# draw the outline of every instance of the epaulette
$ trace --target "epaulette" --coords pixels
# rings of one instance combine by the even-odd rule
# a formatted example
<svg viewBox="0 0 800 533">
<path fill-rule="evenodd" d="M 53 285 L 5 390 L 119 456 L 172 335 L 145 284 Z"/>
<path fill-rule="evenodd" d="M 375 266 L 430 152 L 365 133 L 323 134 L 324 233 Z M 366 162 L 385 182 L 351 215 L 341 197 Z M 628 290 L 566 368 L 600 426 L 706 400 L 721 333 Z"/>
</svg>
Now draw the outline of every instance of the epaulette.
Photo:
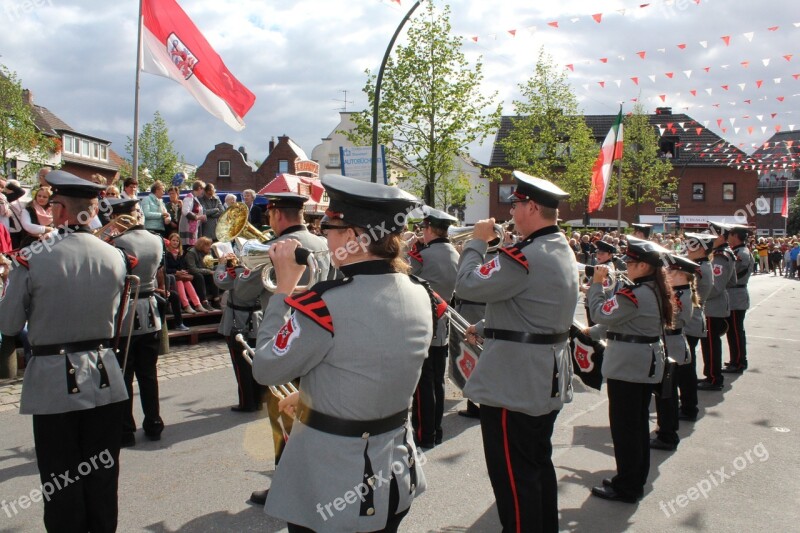
<svg viewBox="0 0 800 533">
<path fill-rule="evenodd" d="M 529 273 L 529 264 L 526 257 L 519 248 L 515 245 L 512 246 L 501 248 L 500 247 L 498 251 L 504 254 L 522 266 Z"/>
<path fill-rule="evenodd" d="M 638 299 L 635 294 L 632 288 L 626 286 L 621 288 L 617 290 L 616 294 L 621 295 L 627 297 L 638 309 Z"/>
<path fill-rule="evenodd" d="M 737 258 L 729 248 L 724 248 L 722 249 L 718 249 L 714 250 L 713 254 L 715 257 L 718 256 L 723 256 L 732 261 L 736 261 Z"/>
<path fill-rule="evenodd" d="M 334 334 L 334 328 L 329 311 L 322 297 L 323 293 L 333 288 L 344 285 L 352 281 L 352 277 L 340 280 L 332 280 L 320 282 L 314 285 L 311 289 L 296 295 L 286 297 L 284 300 L 287 305 L 303 314 L 315 322 L 332 335 Z"/>
<path fill-rule="evenodd" d="M 414 282 L 423 286 L 428 294 L 431 304 L 432 319 L 434 331 L 436 330 L 438 320 L 444 315 L 448 308 L 448 303 L 442 299 L 440 295 L 433 290 L 428 282 L 414 275 L 409 275 L 409 278 Z"/>
<path fill-rule="evenodd" d="M 423 263 L 423 258 L 420 253 L 421 249 L 422 248 L 418 246 L 418 243 L 414 243 L 416 244 L 409 250 L 408 255 L 410 257 L 417 261 L 421 264 Z"/>
<path fill-rule="evenodd" d="M 25 256 L 22 252 L 24 249 L 19 250 L 7 253 L 8 257 L 12 260 L 15 265 L 21 266 L 29 270 L 29 263 Z"/>
</svg>

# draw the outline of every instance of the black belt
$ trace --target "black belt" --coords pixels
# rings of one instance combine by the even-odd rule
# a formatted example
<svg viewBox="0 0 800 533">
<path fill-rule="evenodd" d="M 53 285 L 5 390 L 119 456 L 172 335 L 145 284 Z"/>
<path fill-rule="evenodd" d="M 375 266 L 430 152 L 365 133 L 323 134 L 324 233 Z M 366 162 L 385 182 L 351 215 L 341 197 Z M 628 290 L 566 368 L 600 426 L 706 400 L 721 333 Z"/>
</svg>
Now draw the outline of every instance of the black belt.
<svg viewBox="0 0 800 533">
<path fill-rule="evenodd" d="M 553 344 L 563 342 L 569 339 L 569 331 L 563 333 L 547 334 L 539 334 L 491 328 L 484 328 L 484 338 L 531 344 Z"/>
<path fill-rule="evenodd" d="M 372 435 L 376 435 L 400 428 L 406 425 L 408 413 L 406 409 L 382 419 L 361 421 L 353 420 L 345 420 L 313 410 L 301 402 L 298 407 L 297 414 L 298 418 L 306 425 L 319 431 L 345 437 L 356 437 L 367 438 Z"/>
<path fill-rule="evenodd" d="M 63 353 L 72 353 L 100 349 L 101 346 L 109 349 L 112 345 L 111 341 L 107 339 L 98 339 L 96 340 L 91 340 L 68 343 L 34 346 L 31 347 L 33 356 L 39 356 L 60 355 Z"/>
<path fill-rule="evenodd" d="M 607 337 L 608 339 L 622 342 L 633 343 L 649 344 L 658 342 L 660 338 L 656 336 L 651 337 L 634 335 L 622 334 L 612 332 L 608 332 Z"/>
<path fill-rule="evenodd" d="M 228 302 L 226 306 L 235 310 L 240 311 L 253 312 L 261 310 L 261 306 L 251 306 L 253 307 L 235 305 L 229 302 Z"/>
<path fill-rule="evenodd" d="M 665 334 L 668 335 L 678 335 L 682 334 L 683 330 L 682 328 L 679 328 L 675 329 L 665 329 Z"/>
<path fill-rule="evenodd" d="M 154 295 L 156 291 L 151 290 L 149 291 L 139 292 L 137 299 L 141 299 L 148 298 Z"/>
</svg>

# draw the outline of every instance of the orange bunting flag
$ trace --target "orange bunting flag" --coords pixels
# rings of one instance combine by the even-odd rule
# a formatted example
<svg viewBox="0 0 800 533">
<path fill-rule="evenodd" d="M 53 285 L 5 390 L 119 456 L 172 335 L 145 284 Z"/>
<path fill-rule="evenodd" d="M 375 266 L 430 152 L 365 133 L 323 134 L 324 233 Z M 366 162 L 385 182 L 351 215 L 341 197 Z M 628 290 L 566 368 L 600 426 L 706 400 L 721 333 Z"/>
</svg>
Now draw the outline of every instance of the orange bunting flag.
<svg viewBox="0 0 800 533">
<path fill-rule="evenodd" d="M 773 26 L 768 28 L 767 27 L 768 31 L 777 31 L 779 28 L 779 26 Z"/>
<path fill-rule="evenodd" d="M 722 36 L 721 38 L 724 42 L 726 46 L 729 46 L 730 42 L 730 36 Z"/>
<path fill-rule="evenodd" d="M 559 24 L 558 21 L 551 21 L 553 22 L 548 22 L 547 25 L 552 27 L 556 28 L 560 27 L 557 25 Z"/>
<path fill-rule="evenodd" d="M 690 93 L 694 96 L 698 95 L 697 94 L 697 91 L 693 89 L 694 90 L 690 90 Z"/>
<path fill-rule="evenodd" d="M 776 98 L 779 102 L 783 102 L 784 101 L 784 97 L 782 96 L 780 96 Z"/>
<path fill-rule="evenodd" d="M 703 128 L 699 127 L 697 127 L 696 129 L 696 133 L 699 137 L 701 135 Z"/>
<path fill-rule="evenodd" d="M 724 90 L 728 91 L 729 90 L 729 86 L 727 85 L 723 85 L 721 86 Z"/>
<path fill-rule="evenodd" d="M 513 37 L 517 36 L 516 35 L 517 30 L 515 29 L 511 29 L 513 30 L 508 30 L 508 33 Z"/>
<path fill-rule="evenodd" d="M 640 58 L 644 60 L 646 55 L 646 51 L 640 51 L 636 53 Z"/>
<path fill-rule="evenodd" d="M 704 66 L 703 71 L 704 69 L 707 74 L 709 72 L 711 67 L 705 67 Z"/>
<path fill-rule="evenodd" d="M 663 95 L 659 95 L 659 98 L 663 101 L 661 102 L 665 102 L 666 98 L 666 96 L 664 93 Z"/>
<path fill-rule="evenodd" d="M 592 18 L 598 23 L 600 23 L 602 18 L 602 13 L 600 13 L 592 15 Z"/>
<path fill-rule="evenodd" d="M 748 68 L 750 63 L 749 61 L 742 61 L 741 64 L 743 68 Z"/>
<path fill-rule="evenodd" d="M 470 38 L 472 39 L 470 40 L 472 40 L 477 43 L 478 41 L 478 36 L 474 36 Z"/>
<path fill-rule="evenodd" d="M 787 54 L 789 55 L 785 55 L 782 57 L 788 61 L 791 61 L 793 54 Z"/>
<path fill-rule="evenodd" d="M 603 88 L 605 88 L 605 81 L 599 81 L 598 84 Z"/>
<path fill-rule="evenodd" d="M 639 83 L 639 78 L 637 77 L 632 77 L 631 79 L 635 85 L 638 85 Z"/>
<path fill-rule="evenodd" d="M 664 74 L 666 75 L 666 76 L 671 79 L 673 78 L 674 74 L 673 72 L 668 72 Z"/>
</svg>

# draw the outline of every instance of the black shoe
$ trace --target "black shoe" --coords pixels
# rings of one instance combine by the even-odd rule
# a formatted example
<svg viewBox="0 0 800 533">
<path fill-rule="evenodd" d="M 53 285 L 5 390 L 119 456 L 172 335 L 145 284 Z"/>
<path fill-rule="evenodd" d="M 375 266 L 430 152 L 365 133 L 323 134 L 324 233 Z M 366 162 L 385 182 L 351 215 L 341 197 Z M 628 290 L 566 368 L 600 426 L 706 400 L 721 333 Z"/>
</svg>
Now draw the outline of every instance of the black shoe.
<svg viewBox="0 0 800 533">
<path fill-rule="evenodd" d="M 242 412 L 247 413 L 254 412 L 258 409 L 254 408 L 247 408 L 239 406 L 234 406 L 229 409 L 234 412 Z"/>
<path fill-rule="evenodd" d="M 472 412 L 467 409 L 462 409 L 464 410 L 460 410 L 456 413 L 460 416 L 466 417 L 468 418 L 479 419 L 480 417 L 479 413 Z"/>
<path fill-rule="evenodd" d="M 121 448 L 131 447 L 135 446 L 136 442 L 135 435 L 132 433 L 123 434 L 121 442 Z"/>
<path fill-rule="evenodd" d="M 697 415 L 690 415 L 686 413 L 682 412 L 679 412 L 679 417 L 678 415 L 679 420 L 684 421 L 689 421 L 693 422 L 697 420 Z"/>
<path fill-rule="evenodd" d="M 659 438 L 650 439 L 649 447 L 652 449 L 667 451 L 675 451 L 677 448 L 677 444 L 672 444 L 664 441 Z"/>
<path fill-rule="evenodd" d="M 727 366 L 722 368 L 721 371 L 722 373 L 735 374 L 742 374 L 744 371 L 745 367 L 743 366 L 736 366 L 730 365 L 732 366 Z"/>
<path fill-rule="evenodd" d="M 145 436 L 151 441 L 157 441 L 161 440 L 161 433 L 159 432 L 157 433 L 153 432 L 147 433 L 149 432 L 145 432 Z"/>
<path fill-rule="evenodd" d="M 723 389 L 723 385 L 720 383 L 715 384 L 711 382 L 702 382 L 697 384 L 697 390 L 708 391 L 720 391 Z"/>
<path fill-rule="evenodd" d="M 610 478 L 603 478 L 602 481 L 602 485 L 605 487 L 611 487 L 612 485 L 612 479 Z"/>
<path fill-rule="evenodd" d="M 249 501 L 257 505 L 264 506 L 269 492 L 269 488 L 265 490 L 260 490 L 252 492 Z"/>
<path fill-rule="evenodd" d="M 592 495 L 608 500 L 634 504 L 638 502 L 639 498 L 623 495 L 618 492 L 610 486 L 596 486 L 591 489 Z"/>
<path fill-rule="evenodd" d="M 428 443 L 418 443 L 416 444 L 417 448 L 420 448 L 424 450 L 429 450 L 434 448 L 436 444 L 435 442 L 432 442 Z"/>
</svg>

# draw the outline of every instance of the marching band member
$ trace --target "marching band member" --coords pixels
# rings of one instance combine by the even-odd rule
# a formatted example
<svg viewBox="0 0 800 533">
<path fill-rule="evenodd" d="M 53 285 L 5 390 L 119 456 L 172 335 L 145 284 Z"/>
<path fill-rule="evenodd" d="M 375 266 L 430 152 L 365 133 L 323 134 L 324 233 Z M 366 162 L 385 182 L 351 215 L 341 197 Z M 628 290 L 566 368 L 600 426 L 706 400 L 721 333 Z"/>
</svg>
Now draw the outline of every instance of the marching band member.
<svg viewBox="0 0 800 533">
<path fill-rule="evenodd" d="M 691 364 L 693 359 L 685 337 L 685 327 L 691 321 L 694 309 L 699 307 L 694 288 L 695 273 L 701 266 L 684 257 L 673 254 L 669 256 L 667 271 L 667 279 L 673 291 L 674 320 L 672 329 L 665 329 L 664 340 L 665 350 L 669 366 L 665 367 L 665 377 L 666 384 L 662 383 L 662 388 L 656 392 L 656 406 L 658 426 L 655 438 L 650 439 L 650 448 L 674 452 L 680 441 L 677 431 L 679 426 L 679 412 L 677 368 Z M 667 367 L 672 373 L 666 372 Z"/>
<path fill-rule="evenodd" d="M 495 238 L 494 219 L 480 221 L 475 225 L 474 238 L 465 244 L 460 261 L 456 289 L 459 296 L 475 302 L 486 302 L 485 320 L 468 328 L 468 333 L 485 338 L 482 354 L 464 389 L 464 395 L 480 405 L 481 430 L 487 467 L 504 531 L 558 531 L 558 516 L 556 475 L 552 460 L 551 438 L 556 418 L 564 402 L 571 400 L 571 368 L 568 344 L 569 333 L 578 299 L 578 281 L 575 275 L 575 256 L 557 225 L 558 202 L 568 197 L 567 193 L 548 181 L 515 171 L 516 191 L 509 199 L 516 230 L 524 238 L 511 247 L 501 248 L 497 257 L 484 264 L 488 242 Z"/>
<path fill-rule="evenodd" d="M 630 224 L 633 229 L 633 237 L 644 240 L 649 240 L 651 233 L 652 229 L 652 225 L 646 224 Z"/>
<path fill-rule="evenodd" d="M 299 243 L 291 240 L 275 242 L 269 252 L 276 269 L 278 289 L 271 299 L 259 330 L 253 373 L 262 384 L 278 385 L 301 375 L 299 394 L 291 395 L 284 407 L 298 415 L 266 502 L 265 513 L 289 521 L 289 531 L 363 532 L 368 531 L 396 531 L 412 502 L 426 487 L 407 417 L 409 407 L 433 333 L 436 316 L 433 312 L 433 294 L 420 282 L 406 275 L 402 236 L 405 215 L 419 203 L 416 198 L 400 189 L 338 176 L 324 176 L 321 181 L 331 200 L 321 227 L 327 236 L 334 263 L 346 277 L 340 280 L 319 283 L 305 293 L 290 297 L 305 268 L 295 264 L 294 253 Z"/>
<path fill-rule="evenodd" d="M 412 405 L 412 423 L 416 444 L 423 448 L 432 448 L 443 441 L 443 431 L 441 427 L 444 409 L 444 387 L 445 371 L 449 347 L 449 320 L 443 316 L 439 321 L 426 359 L 422 368 L 422 372 Z M 407 254 L 412 274 L 428 282 L 432 289 L 443 299 L 448 302 L 452 299 L 455 286 L 459 256 L 447 236 L 447 228 L 458 222 L 456 218 L 442 211 L 425 206 L 422 211 L 425 215 L 421 224 L 422 232 L 422 246 L 416 246 Z"/>
<path fill-rule="evenodd" d="M 649 407 L 653 384 L 661 383 L 664 367 L 664 346 L 661 339 L 664 327 L 672 324 L 673 307 L 671 291 L 661 264 L 668 251 L 655 243 L 630 237 L 624 259 L 627 264 L 627 276 L 634 284 L 620 286 L 609 299 L 604 291 L 603 283 L 608 273 L 608 267 L 596 266 L 589 294 L 589 306 L 592 318 L 598 323 L 589 331 L 594 339 L 604 330 L 608 344 L 605 350 L 601 373 L 606 380 L 609 403 L 609 419 L 618 474 L 611 479 L 604 479 L 602 486 L 592 487 L 592 494 L 601 498 L 635 504 L 642 496 L 650 465 Z"/>
<path fill-rule="evenodd" d="M 278 237 L 268 242 L 272 244 L 291 239 L 298 241 L 303 248 L 316 252 L 328 251 L 328 246 L 325 239 L 310 232 L 304 223 L 303 212 L 305 202 L 309 200 L 308 196 L 288 192 L 272 193 L 266 195 L 268 224 Z M 293 418 L 279 411 L 277 398 L 271 394 L 266 394 L 268 416 L 272 432 L 276 466 L 280 462 L 286 442 L 284 431 L 291 434 Z M 263 312 L 266 312 L 272 293 L 261 285 L 248 283 L 242 290 L 241 298 L 256 298 L 260 300 Z M 318 256 L 320 279 L 328 279 L 330 271 L 330 258 L 325 254 Z M 264 505 L 269 490 L 258 490 L 251 494 L 250 501 L 259 505 Z M 299 285 L 307 285 L 310 277 L 305 272 Z M 262 271 L 258 270 L 250 274 L 260 279 Z"/>
<path fill-rule="evenodd" d="M 727 325 L 726 321 L 730 314 L 730 309 L 727 288 L 736 285 L 735 257 L 727 242 L 727 237 L 729 226 L 725 224 L 709 222 L 709 226 L 715 238 L 712 253 L 712 264 L 713 286 L 704 306 L 704 310 L 707 322 L 707 335 L 701 341 L 704 363 L 704 373 L 705 379 L 698 383 L 697 389 L 707 391 L 722 391 L 724 379 L 721 373 L 721 338 L 725 333 Z"/>
<path fill-rule="evenodd" d="M 133 379 L 135 375 L 139 388 L 139 393 L 144 419 L 141 426 L 149 440 L 160 440 L 164 425 L 160 412 L 157 370 L 157 365 L 162 329 L 161 319 L 154 294 L 156 286 L 156 274 L 163 261 L 164 251 L 163 238 L 146 230 L 143 225 L 137 224 L 113 239 L 112 245 L 122 250 L 126 255 L 135 257 L 137 261 L 129 261 L 130 273 L 139 277 L 141 283 L 137 300 L 130 302 L 122 324 L 122 332 L 130 332 L 130 321 L 134 320 L 125 370 L 125 381 L 128 392 L 128 401 L 123 424 L 122 447 L 135 446 L 136 423 L 133 414 Z M 124 199 L 109 199 L 112 221 L 122 215 L 137 215 L 138 198 Z M 117 356 L 124 357 L 124 349 Z M 124 346 L 125 338 L 119 343 Z"/>
<path fill-rule="evenodd" d="M 613 244 L 600 240 L 594 243 L 597 249 L 596 256 L 596 265 L 608 265 L 612 272 L 616 269 L 614 261 L 615 260 L 616 248 Z M 595 324 L 590 315 L 588 304 L 588 297 L 584 297 L 584 303 L 587 319 L 587 324 L 591 327 Z M 605 288 L 609 291 L 613 284 L 613 274 L 610 274 L 604 283 Z M 588 286 L 581 286 L 581 292 L 588 293 Z"/>
<path fill-rule="evenodd" d="M 744 325 L 745 314 L 750 304 L 748 289 L 748 283 L 754 267 L 753 256 L 746 246 L 746 242 L 750 232 L 748 227 L 740 225 L 731 225 L 727 240 L 736 258 L 735 264 L 736 284 L 728 287 L 730 314 L 727 320 L 728 329 L 727 333 L 730 361 L 722 368 L 722 372 L 736 374 L 741 373 L 748 367 L 747 359 L 746 336 Z"/>
<path fill-rule="evenodd" d="M 59 228 L 46 248 L 35 243 L 16 258 L 17 266 L 11 270 L 5 291 L 0 300 L 0 329 L 3 335 L 17 335 L 27 321 L 33 356 L 25 371 L 19 413 L 33 415 L 33 435 L 44 500 L 44 524 L 47 531 L 110 532 L 117 528 L 119 453 L 126 394 L 124 379 L 112 349 L 115 324 L 126 275 L 125 261 L 119 252 L 90 233 L 86 225 L 98 211 L 97 194 L 105 188 L 63 171 L 51 171 L 45 178 L 54 191 L 51 201 L 55 227 Z M 53 481 L 59 473 L 78 471 L 78 465 L 99 456 L 105 468 L 96 468 L 65 486 L 56 488 Z"/>
<path fill-rule="evenodd" d="M 255 273 L 241 265 L 235 264 L 236 256 L 232 252 L 221 258 L 215 273 L 214 282 L 220 290 L 227 291 L 224 297 L 223 314 L 217 331 L 225 337 L 229 350 L 237 383 L 238 404 L 230 409 L 235 412 L 252 412 L 261 409 L 267 389 L 258 383 L 252 375 L 252 365 L 242 356 L 243 348 L 235 339 L 240 332 L 252 347 L 254 343 L 263 313 L 259 297 L 262 287 L 262 281 L 259 273 Z"/>
<path fill-rule="evenodd" d="M 695 293 L 699 304 L 693 307 L 692 318 L 684 327 L 684 331 L 691 355 L 692 363 L 676 367 L 680 397 L 679 420 L 695 421 L 698 413 L 697 384 L 697 346 L 701 339 L 706 337 L 707 333 L 704 309 L 705 302 L 713 288 L 714 278 L 709 257 L 715 239 L 713 235 L 693 233 L 685 233 L 688 258 L 699 265 L 699 270 L 696 274 L 696 280 Z"/>
</svg>

